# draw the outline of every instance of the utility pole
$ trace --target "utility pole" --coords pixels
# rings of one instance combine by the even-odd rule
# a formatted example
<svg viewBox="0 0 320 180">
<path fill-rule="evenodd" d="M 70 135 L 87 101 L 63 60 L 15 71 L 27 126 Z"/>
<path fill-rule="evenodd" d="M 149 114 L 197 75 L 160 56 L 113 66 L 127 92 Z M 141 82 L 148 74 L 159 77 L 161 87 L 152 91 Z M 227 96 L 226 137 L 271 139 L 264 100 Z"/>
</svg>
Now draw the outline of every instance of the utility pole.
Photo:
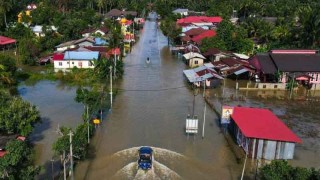
<svg viewBox="0 0 320 180">
<path fill-rule="evenodd" d="M 241 180 L 243 180 L 244 173 L 246 164 L 247 157 L 247 153 L 245 153 L 246 155 L 243 168 L 241 178 Z"/>
<path fill-rule="evenodd" d="M 72 142 L 72 138 L 73 134 L 71 130 L 70 130 L 69 134 L 70 138 L 70 168 L 71 174 L 70 172 L 71 176 L 71 180 L 74 180 L 73 169 L 73 157 Z"/>
<path fill-rule="evenodd" d="M 293 75 L 293 79 L 291 83 L 290 91 L 290 95 L 289 99 L 291 99 L 294 86 L 295 80 L 295 72 Z"/>
<path fill-rule="evenodd" d="M 112 108 L 112 66 L 108 67 L 110 68 L 110 111 Z"/>
<path fill-rule="evenodd" d="M 52 179 L 54 180 L 54 172 L 53 167 L 54 159 L 52 157 L 51 162 L 51 169 Z"/>
<path fill-rule="evenodd" d="M 63 161 L 64 175 L 64 180 L 68 179 L 66 177 L 66 162 L 65 149 L 63 152 Z"/>
<path fill-rule="evenodd" d="M 89 109 L 88 104 L 86 109 L 87 113 L 87 129 L 88 133 L 87 131 L 88 139 L 88 145 L 90 142 L 90 132 L 89 125 L 90 127 L 89 118 Z"/>
<path fill-rule="evenodd" d="M 206 113 L 206 106 L 205 93 L 204 94 L 203 92 L 204 101 L 205 105 L 204 103 L 204 114 L 203 125 L 202 134 L 202 138 L 204 138 L 205 127 Z M 204 92 L 205 92 L 206 80 L 204 80 Z"/>
<path fill-rule="evenodd" d="M 114 48 L 114 74 L 113 78 L 116 78 L 116 63 L 117 65 L 116 61 L 117 63 L 116 51 Z"/>
</svg>

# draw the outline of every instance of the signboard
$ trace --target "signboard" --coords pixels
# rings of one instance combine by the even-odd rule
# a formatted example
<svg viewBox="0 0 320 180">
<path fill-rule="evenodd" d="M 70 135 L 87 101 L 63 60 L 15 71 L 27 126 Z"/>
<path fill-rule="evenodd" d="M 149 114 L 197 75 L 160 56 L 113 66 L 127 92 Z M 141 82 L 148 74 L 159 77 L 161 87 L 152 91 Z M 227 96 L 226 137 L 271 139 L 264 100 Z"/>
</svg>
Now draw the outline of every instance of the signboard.
<svg viewBox="0 0 320 180">
<path fill-rule="evenodd" d="M 95 119 L 94 118 L 93 123 L 96 125 L 100 124 L 100 120 L 99 119 Z"/>
<path fill-rule="evenodd" d="M 233 107 L 229 106 L 222 106 L 221 120 L 221 124 L 229 124 L 230 122 L 230 117 L 233 112 Z"/>
<path fill-rule="evenodd" d="M 199 133 L 198 132 L 198 119 L 194 119 L 188 118 L 186 120 L 186 133 L 195 134 Z"/>
</svg>

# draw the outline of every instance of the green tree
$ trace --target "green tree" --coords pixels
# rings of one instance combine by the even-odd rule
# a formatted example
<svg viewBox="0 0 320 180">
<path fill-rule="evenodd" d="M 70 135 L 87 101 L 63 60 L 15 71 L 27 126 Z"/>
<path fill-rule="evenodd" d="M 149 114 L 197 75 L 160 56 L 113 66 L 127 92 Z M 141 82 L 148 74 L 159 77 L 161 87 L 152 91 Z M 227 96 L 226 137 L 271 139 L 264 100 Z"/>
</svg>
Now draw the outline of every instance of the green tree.
<svg viewBox="0 0 320 180">
<path fill-rule="evenodd" d="M 320 178 L 320 170 L 316 170 L 313 168 L 309 169 L 300 167 L 293 167 L 289 165 L 287 161 L 283 160 L 275 160 L 270 163 L 271 164 L 266 165 L 261 168 L 260 169 L 259 175 L 262 180 L 289 180 L 293 179 L 296 180 L 316 180 Z"/>
<path fill-rule="evenodd" d="M 39 174 L 40 168 L 38 167 L 33 166 L 33 153 L 31 148 L 26 142 L 18 140 L 13 140 L 8 142 L 5 148 L 7 152 L 8 153 L 3 156 L 5 157 L 0 158 L 0 176 L 5 177 L 5 179 L 18 179 L 25 180 L 34 179 L 37 174 Z"/>
<path fill-rule="evenodd" d="M 180 33 L 181 35 L 181 28 L 178 28 L 176 25 L 176 18 L 173 16 L 171 16 L 166 18 L 162 21 L 161 22 L 160 27 L 164 35 L 168 37 L 168 45 L 170 44 L 170 40 L 173 43 L 175 43 L 177 40 L 179 36 Z"/>
<path fill-rule="evenodd" d="M 32 131 L 35 124 L 40 121 L 40 117 L 39 112 L 35 106 L 33 106 L 29 103 L 22 100 L 21 98 L 17 97 L 12 97 L 7 93 L 3 91 L 0 91 L 1 96 L 0 101 L 1 106 L 0 107 L 0 114 L 1 112 L 0 121 L 0 132 L 2 132 L 8 134 L 19 134 L 24 136 L 28 136 Z"/>
<path fill-rule="evenodd" d="M 8 27 L 7 18 L 7 12 L 9 12 L 11 10 L 13 3 L 11 0 L 0 0 L 0 13 L 3 14 L 5 26 Z"/>
<path fill-rule="evenodd" d="M 216 36 L 214 37 L 206 38 L 205 37 L 202 41 L 200 48 L 201 52 L 205 52 L 210 48 L 216 48 L 222 50 L 227 50 L 227 48 L 223 40 Z"/>
<path fill-rule="evenodd" d="M 0 54 L 0 84 L 8 86 L 14 85 L 16 81 L 15 81 L 14 77 L 17 67 L 16 69 L 15 59 L 8 55 L 2 54 Z"/>
<path fill-rule="evenodd" d="M 73 133 L 72 142 L 73 150 L 73 154 L 77 159 L 82 160 L 86 158 L 88 150 L 87 135 L 87 124 L 80 124 Z M 52 147 L 54 151 L 57 155 L 62 155 L 64 151 L 66 154 L 70 154 L 70 136 L 69 134 L 71 130 L 70 128 L 62 127 L 60 127 L 61 136 L 54 143 Z M 92 134 L 93 130 L 92 126 L 90 126 L 90 134 Z"/>
<path fill-rule="evenodd" d="M 21 61 L 23 64 L 34 65 L 37 63 L 37 58 L 39 57 L 40 53 L 40 45 L 38 41 L 36 39 L 32 38 L 24 38 L 19 41 L 18 52 L 21 59 Z"/>
</svg>

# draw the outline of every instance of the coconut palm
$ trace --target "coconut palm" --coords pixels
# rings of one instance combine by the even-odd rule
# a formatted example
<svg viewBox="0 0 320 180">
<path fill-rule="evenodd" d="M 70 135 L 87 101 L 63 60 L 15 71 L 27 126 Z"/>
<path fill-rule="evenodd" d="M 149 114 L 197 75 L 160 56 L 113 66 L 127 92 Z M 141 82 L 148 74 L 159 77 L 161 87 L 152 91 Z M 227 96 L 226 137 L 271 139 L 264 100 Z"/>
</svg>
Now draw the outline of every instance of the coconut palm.
<svg viewBox="0 0 320 180">
<path fill-rule="evenodd" d="M 7 20 L 7 11 L 8 13 L 11 9 L 13 5 L 13 1 L 11 0 L 0 0 L 0 13 L 3 14 L 4 18 L 4 20 L 6 27 L 8 27 Z"/>
<path fill-rule="evenodd" d="M 319 45 L 320 37 L 320 14 L 319 16 L 320 11 L 318 7 L 314 7 L 308 6 L 300 9 L 299 10 L 299 20 L 301 23 L 301 40 L 303 43 L 305 47 L 309 47 L 314 48 L 318 45 Z"/>
</svg>

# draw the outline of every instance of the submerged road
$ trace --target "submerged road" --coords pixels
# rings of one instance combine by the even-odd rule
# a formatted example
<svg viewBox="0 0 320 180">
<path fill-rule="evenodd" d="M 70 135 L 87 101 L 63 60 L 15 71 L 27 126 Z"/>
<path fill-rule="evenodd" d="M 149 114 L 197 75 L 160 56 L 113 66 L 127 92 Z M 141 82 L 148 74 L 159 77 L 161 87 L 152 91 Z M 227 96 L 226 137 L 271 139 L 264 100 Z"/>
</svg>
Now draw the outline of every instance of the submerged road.
<svg viewBox="0 0 320 180">
<path fill-rule="evenodd" d="M 75 172 L 75 179 L 175 179 L 237 179 L 241 174 L 242 165 L 237 164 L 235 159 L 218 127 L 216 114 L 207 107 L 206 119 L 205 138 L 201 139 L 204 101 L 201 93 L 196 96 L 195 113 L 199 118 L 199 134 L 195 136 L 187 136 L 184 131 L 186 115 L 192 113 L 193 92 L 186 83 L 182 72 L 186 67 L 184 63 L 171 55 L 167 46 L 167 39 L 157 27 L 156 14 L 150 14 L 151 20 L 146 22 L 138 42 L 124 60 L 125 66 L 125 74 L 123 79 L 117 86 L 120 90 L 113 105 L 112 111 L 97 132 L 92 143 L 95 149 L 94 157 L 77 165 Z M 152 146 L 154 150 L 154 158 L 153 169 L 146 172 L 137 169 L 137 150 L 139 146 Z M 146 57 L 150 57 L 151 63 L 146 63 Z"/>
</svg>

